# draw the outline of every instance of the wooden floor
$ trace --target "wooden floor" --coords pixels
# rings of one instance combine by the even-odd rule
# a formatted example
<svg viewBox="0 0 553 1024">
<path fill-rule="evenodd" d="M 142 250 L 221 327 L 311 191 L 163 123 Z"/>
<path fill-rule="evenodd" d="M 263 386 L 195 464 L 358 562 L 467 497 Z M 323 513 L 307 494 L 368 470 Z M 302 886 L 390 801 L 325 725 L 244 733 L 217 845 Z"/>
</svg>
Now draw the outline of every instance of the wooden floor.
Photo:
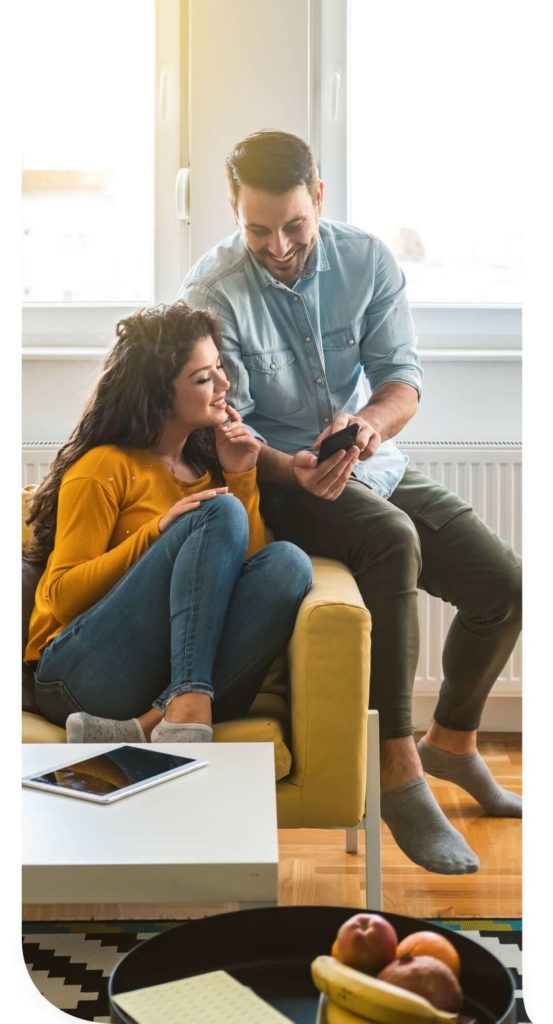
<svg viewBox="0 0 553 1024">
<path fill-rule="evenodd" d="M 521 820 L 491 818 L 484 816 L 478 805 L 457 786 L 426 777 L 441 807 L 480 858 L 481 866 L 476 874 L 461 876 L 444 876 L 430 873 L 412 864 L 396 845 L 385 825 L 381 825 L 383 877 L 383 910 L 425 917 L 521 917 Z M 345 853 L 345 832 L 336 830 L 280 830 L 279 835 L 280 854 L 279 883 L 279 903 L 284 904 L 310 904 L 361 907 L 365 906 L 364 887 L 364 856 L 361 835 L 358 855 Z M 480 737 L 479 749 L 498 782 L 513 791 L 521 792 L 521 744 L 519 735 L 485 734 Z"/>
<path fill-rule="evenodd" d="M 480 917 L 521 917 L 521 820 L 485 817 L 478 805 L 459 788 L 427 777 L 428 781 L 445 813 L 480 858 L 481 866 L 477 873 L 464 876 L 443 876 L 430 873 L 414 865 L 397 847 L 386 826 L 382 826 L 383 910 L 421 917 Z M 359 835 L 359 854 L 345 853 L 345 832 L 341 830 L 279 830 L 279 905 L 335 905 L 365 908 L 363 834 Z M 108 904 L 24 905 L 23 920 L 42 920 L 177 919 L 238 909 L 234 903 L 201 906 L 173 904 Z M 481 736 L 479 748 L 498 782 L 516 792 L 521 792 L 521 744 L 519 735 L 495 734 Z"/>
</svg>

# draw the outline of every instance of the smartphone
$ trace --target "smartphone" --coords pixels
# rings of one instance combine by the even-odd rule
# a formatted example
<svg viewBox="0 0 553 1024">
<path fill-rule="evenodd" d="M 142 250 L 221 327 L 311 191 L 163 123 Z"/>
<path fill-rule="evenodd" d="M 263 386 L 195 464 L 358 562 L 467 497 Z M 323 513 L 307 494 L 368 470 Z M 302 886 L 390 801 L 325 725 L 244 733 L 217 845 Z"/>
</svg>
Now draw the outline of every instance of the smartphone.
<svg viewBox="0 0 553 1024">
<path fill-rule="evenodd" d="M 345 428 L 327 436 L 323 441 L 320 447 L 318 458 L 319 463 L 325 460 L 337 451 L 341 449 L 347 450 L 353 446 L 359 429 L 359 424 L 353 423 Z"/>
</svg>

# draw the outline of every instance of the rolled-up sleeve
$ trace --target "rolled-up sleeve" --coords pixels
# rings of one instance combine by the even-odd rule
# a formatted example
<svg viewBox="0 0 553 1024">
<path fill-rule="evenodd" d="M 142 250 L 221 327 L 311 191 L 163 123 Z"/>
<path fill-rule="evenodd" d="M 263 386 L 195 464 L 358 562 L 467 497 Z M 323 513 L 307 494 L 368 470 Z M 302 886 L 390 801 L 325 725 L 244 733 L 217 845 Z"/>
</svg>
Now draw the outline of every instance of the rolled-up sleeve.
<svg viewBox="0 0 553 1024">
<path fill-rule="evenodd" d="M 382 242 L 378 241 L 375 249 L 374 288 L 364 321 L 360 349 L 361 360 L 366 377 L 373 392 L 384 383 L 395 381 L 406 383 L 414 387 L 421 394 L 423 373 L 416 349 L 416 334 L 407 299 L 405 278 L 393 254 Z"/>
</svg>

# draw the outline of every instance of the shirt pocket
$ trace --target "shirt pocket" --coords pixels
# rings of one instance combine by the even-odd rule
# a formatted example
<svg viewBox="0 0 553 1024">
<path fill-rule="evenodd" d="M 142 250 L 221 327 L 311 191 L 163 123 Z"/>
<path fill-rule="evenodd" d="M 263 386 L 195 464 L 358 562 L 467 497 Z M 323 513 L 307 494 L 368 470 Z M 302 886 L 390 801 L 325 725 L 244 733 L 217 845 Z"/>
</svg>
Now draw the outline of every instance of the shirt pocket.
<svg viewBox="0 0 553 1024">
<path fill-rule="evenodd" d="M 256 407 L 256 411 L 271 418 L 279 418 L 284 414 L 290 415 L 299 411 L 305 405 L 301 390 L 301 382 L 295 355 L 290 348 L 281 349 L 242 355 L 242 360 L 249 376 L 249 390 Z"/>
<path fill-rule="evenodd" d="M 326 376 L 330 390 L 334 391 L 355 385 L 360 373 L 360 334 L 358 325 L 351 324 L 342 328 L 321 334 Z"/>
</svg>

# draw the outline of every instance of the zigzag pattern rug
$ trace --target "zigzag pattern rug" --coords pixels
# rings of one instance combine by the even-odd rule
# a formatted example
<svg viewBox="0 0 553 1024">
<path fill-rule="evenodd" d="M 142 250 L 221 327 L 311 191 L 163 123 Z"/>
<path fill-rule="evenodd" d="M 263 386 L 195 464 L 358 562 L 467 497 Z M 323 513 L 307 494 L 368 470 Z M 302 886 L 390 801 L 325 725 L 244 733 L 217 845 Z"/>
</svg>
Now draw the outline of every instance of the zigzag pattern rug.
<svg viewBox="0 0 553 1024">
<path fill-rule="evenodd" d="M 136 922 L 66 922 L 55 924 L 35 922 L 23 924 L 23 951 L 30 978 L 45 998 L 55 1006 L 76 1018 L 101 1024 L 109 1024 L 110 1018 L 107 991 L 108 979 L 119 960 L 138 943 L 179 922 Z M 529 1020 L 524 1007 L 522 995 L 522 932 L 521 921 L 517 919 L 478 920 L 474 919 L 441 920 L 435 919 L 434 923 L 441 924 L 468 935 L 498 957 L 513 974 L 517 998 L 517 1024 L 526 1024 Z"/>
</svg>

